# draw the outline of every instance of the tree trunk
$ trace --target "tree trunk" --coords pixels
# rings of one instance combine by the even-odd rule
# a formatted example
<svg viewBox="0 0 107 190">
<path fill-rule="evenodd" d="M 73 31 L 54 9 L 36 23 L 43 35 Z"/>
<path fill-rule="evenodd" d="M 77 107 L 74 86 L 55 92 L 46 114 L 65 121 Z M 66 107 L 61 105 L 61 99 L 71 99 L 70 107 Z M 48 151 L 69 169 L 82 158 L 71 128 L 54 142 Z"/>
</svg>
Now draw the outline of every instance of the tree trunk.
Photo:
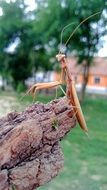
<svg viewBox="0 0 107 190">
<path fill-rule="evenodd" d="M 80 96 L 80 102 L 83 102 L 85 95 L 86 87 L 88 82 L 89 72 L 89 65 L 87 61 L 83 66 L 83 78 L 81 91 Z"/>
<path fill-rule="evenodd" d="M 48 182 L 57 175 L 63 166 L 63 155 L 60 147 L 59 142 L 76 124 L 76 120 L 71 106 L 69 106 L 66 98 L 60 98 L 59 100 L 55 100 L 45 105 L 41 103 L 38 103 L 28 107 L 26 110 L 20 113 L 14 112 L 8 114 L 7 116 L 0 119 L 0 190 L 33 190 L 42 185 Z"/>
</svg>

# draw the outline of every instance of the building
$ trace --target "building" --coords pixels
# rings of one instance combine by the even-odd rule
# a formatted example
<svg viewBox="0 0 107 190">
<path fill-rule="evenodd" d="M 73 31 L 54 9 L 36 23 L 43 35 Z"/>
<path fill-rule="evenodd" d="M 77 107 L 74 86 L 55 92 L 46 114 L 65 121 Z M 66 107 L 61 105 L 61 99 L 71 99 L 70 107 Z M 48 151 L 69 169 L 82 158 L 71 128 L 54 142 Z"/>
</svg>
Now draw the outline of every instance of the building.
<svg viewBox="0 0 107 190">
<path fill-rule="evenodd" d="M 88 82 L 86 90 L 88 93 L 103 94 L 107 94 L 107 58 L 98 57 L 96 58 L 95 58 L 91 67 L 90 66 L 89 77 Z M 75 81 L 76 85 L 77 91 L 80 91 L 82 84 L 82 77 L 83 69 L 81 63 L 79 66 L 77 63 L 77 59 L 73 57 L 67 59 L 68 66 L 73 77 Z M 34 83 L 41 82 L 49 82 L 57 80 L 61 79 L 60 78 L 60 73 L 54 72 L 55 71 L 50 71 L 50 72 L 43 73 L 45 72 L 39 72 L 35 73 L 35 75 L 27 80 L 26 81 L 27 86 L 30 86 L 34 84 Z"/>
<path fill-rule="evenodd" d="M 93 62 L 92 66 L 90 67 L 89 76 L 87 87 L 86 91 L 90 93 L 96 93 L 103 94 L 107 94 L 107 58 L 99 57 L 98 57 L 94 59 Z M 75 79 L 77 91 L 78 90 L 82 89 L 81 88 L 82 80 L 83 80 L 82 76 L 83 70 L 81 63 L 79 66 L 77 63 L 77 59 L 72 57 L 67 60 L 70 71 L 73 76 L 74 80 Z"/>
</svg>

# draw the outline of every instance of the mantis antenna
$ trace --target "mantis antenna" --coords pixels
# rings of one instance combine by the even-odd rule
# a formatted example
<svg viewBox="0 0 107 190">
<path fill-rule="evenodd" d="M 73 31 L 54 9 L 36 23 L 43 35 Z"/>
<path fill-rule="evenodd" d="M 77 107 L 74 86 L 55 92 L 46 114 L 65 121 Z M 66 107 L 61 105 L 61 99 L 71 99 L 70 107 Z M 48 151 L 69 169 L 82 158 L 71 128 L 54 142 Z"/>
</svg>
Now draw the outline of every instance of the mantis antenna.
<svg viewBox="0 0 107 190">
<path fill-rule="evenodd" d="M 77 30 L 84 22 L 93 17 L 101 13 L 101 11 L 100 11 L 96 13 L 91 15 L 85 19 L 81 22 L 80 23 L 74 30 L 70 35 L 66 42 L 65 43 L 65 47 L 66 47 L 68 43 L 74 34 Z M 61 34 L 61 39 L 60 44 L 62 44 L 62 36 L 65 29 L 75 23 L 71 23 L 67 25 L 62 29 Z"/>
<path fill-rule="evenodd" d="M 61 32 L 60 39 L 60 45 L 62 45 L 62 40 L 63 42 L 62 38 L 63 40 L 63 34 L 64 30 L 68 28 L 70 26 L 74 24 L 76 22 L 71 22 L 73 23 L 70 23 L 63 28 Z M 59 53 L 61 53 L 60 50 Z"/>
</svg>

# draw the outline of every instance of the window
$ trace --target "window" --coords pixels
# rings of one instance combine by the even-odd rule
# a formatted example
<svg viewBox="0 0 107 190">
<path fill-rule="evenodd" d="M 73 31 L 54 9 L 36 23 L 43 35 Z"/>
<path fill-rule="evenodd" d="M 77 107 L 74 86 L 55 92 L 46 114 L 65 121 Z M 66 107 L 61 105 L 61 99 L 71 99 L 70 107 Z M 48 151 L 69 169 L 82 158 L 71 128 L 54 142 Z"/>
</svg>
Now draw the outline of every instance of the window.
<svg viewBox="0 0 107 190">
<path fill-rule="evenodd" d="M 94 83 L 97 84 L 101 83 L 100 82 L 100 77 L 95 77 L 94 79 Z"/>
</svg>

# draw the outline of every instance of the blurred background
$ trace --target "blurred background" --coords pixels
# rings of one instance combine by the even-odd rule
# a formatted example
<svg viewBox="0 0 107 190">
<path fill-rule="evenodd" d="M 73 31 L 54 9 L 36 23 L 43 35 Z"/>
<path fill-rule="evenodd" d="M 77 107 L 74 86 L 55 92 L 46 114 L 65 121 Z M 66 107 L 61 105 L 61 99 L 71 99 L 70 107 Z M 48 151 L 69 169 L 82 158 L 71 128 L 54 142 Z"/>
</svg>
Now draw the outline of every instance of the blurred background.
<svg viewBox="0 0 107 190">
<path fill-rule="evenodd" d="M 107 0 L 74 0 L 4 0 L 0 0 L 0 115 L 1 117 L 14 110 L 21 111 L 32 102 L 32 97 L 25 95 L 27 90 L 35 83 L 40 82 L 45 82 L 58 80 L 60 77 L 60 66 L 55 57 L 58 52 L 65 53 L 68 60 L 68 66 L 76 84 L 76 88 L 78 93 L 89 130 L 89 138 L 77 127 L 69 134 L 67 136 L 61 144 L 65 158 L 64 168 L 58 177 L 57 177 L 51 182 L 43 187 L 39 188 L 41 190 L 62 190 L 66 189 L 77 190 L 107 190 L 107 109 Z M 45 103 L 55 98 L 55 89 L 48 90 L 46 89 L 37 94 L 35 101 L 41 101 Z M 58 89 L 57 97 L 61 96 L 64 94 Z M 80 22 L 92 15 L 94 15 L 81 24 Z"/>
</svg>

